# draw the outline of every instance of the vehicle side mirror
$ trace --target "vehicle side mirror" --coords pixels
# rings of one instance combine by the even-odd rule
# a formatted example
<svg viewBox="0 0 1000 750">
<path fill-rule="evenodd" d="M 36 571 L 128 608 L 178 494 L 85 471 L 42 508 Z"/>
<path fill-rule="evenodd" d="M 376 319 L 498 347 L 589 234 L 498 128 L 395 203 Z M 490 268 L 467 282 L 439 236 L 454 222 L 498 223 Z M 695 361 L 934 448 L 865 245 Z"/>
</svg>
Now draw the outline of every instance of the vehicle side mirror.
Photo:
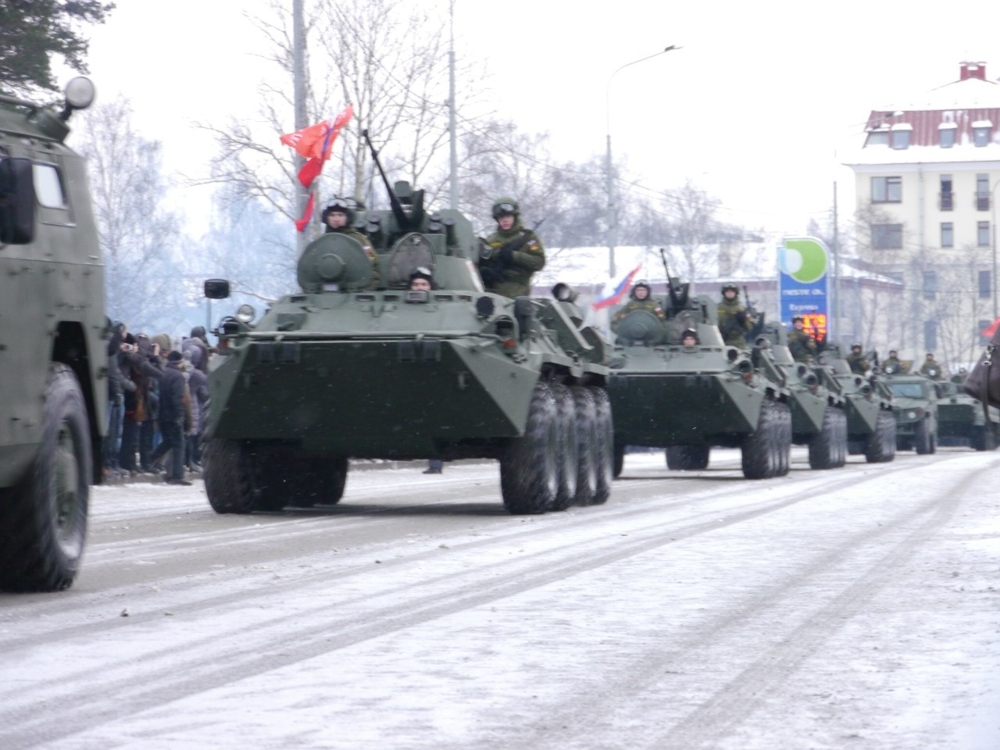
<svg viewBox="0 0 1000 750">
<path fill-rule="evenodd" d="M 0 160 L 0 244 L 28 244 L 34 241 L 36 204 L 33 182 L 33 170 L 31 160 L 26 158 L 8 158 Z"/>
<path fill-rule="evenodd" d="M 230 285 L 227 279 L 209 279 L 204 282 L 204 297 L 211 299 L 227 299 L 230 295 Z"/>
</svg>

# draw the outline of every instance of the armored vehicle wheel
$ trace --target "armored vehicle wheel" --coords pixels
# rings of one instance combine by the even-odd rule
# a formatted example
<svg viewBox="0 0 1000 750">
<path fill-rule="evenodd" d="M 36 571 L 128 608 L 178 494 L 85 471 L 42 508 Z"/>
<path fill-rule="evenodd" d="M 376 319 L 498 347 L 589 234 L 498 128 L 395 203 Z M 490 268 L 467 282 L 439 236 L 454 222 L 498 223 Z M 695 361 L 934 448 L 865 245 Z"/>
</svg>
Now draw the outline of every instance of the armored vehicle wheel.
<svg viewBox="0 0 1000 750">
<path fill-rule="evenodd" d="M 781 429 L 776 431 L 777 442 L 775 446 L 777 465 L 775 476 L 786 476 L 790 469 L 790 455 L 793 433 L 791 409 L 786 403 L 777 402 L 773 405 L 780 416 L 779 422 Z"/>
<path fill-rule="evenodd" d="M 613 423 L 610 399 L 605 389 L 600 387 L 589 387 L 595 402 L 595 418 L 597 437 L 598 455 L 597 470 L 597 487 L 591 504 L 603 504 L 609 499 L 614 476 L 614 446 Z"/>
<path fill-rule="evenodd" d="M 0 493 L 0 589 L 11 591 L 56 591 L 69 588 L 78 571 L 85 543 L 92 461 L 88 420 L 83 394 L 73 371 L 63 364 L 51 364 L 45 394 L 41 447 L 31 467 L 18 484 Z"/>
<path fill-rule="evenodd" d="M 995 429 L 988 425 L 984 426 L 973 427 L 970 436 L 970 447 L 977 451 L 992 451 L 997 447 L 997 443 Z"/>
<path fill-rule="evenodd" d="M 808 443 L 809 466 L 815 470 L 821 470 L 835 468 L 843 465 L 841 453 L 845 447 L 842 442 L 843 432 L 841 428 L 841 411 L 832 406 L 827 406 L 825 411 L 821 431 Z"/>
<path fill-rule="evenodd" d="M 303 462 L 302 472 L 297 479 L 298 488 L 293 497 L 289 498 L 289 503 L 301 507 L 312 507 L 316 505 L 333 505 L 339 503 L 345 490 L 348 472 L 348 459 L 344 457 L 324 458 L 311 459 Z"/>
<path fill-rule="evenodd" d="M 703 470 L 708 466 L 710 453 L 710 446 L 694 446 L 683 445 L 679 446 L 671 446 L 665 449 L 667 466 L 672 470 Z"/>
<path fill-rule="evenodd" d="M 749 479 L 763 479 L 775 476 L 779 470 L 781 461 L 780 448 L 784 436 L 783 415 L 775 402 L 768 399 L 762 403 L 756 430 L 745 437 L 742 444 L 742 468 L 744 476 Z"/>
<path fill-rule="evenodd" d="M 535 385 L 524 435 L 510 440 L 504 450 L 500 461 L 501 489 L 504 505 L 510 513 L 518 515 L 543 513 L 553 505 L 557 495 L 559 482 L 558 451 L 560 438 L 557 423 L 557 409 L 554 396 L 545 383 Z"/>
<path fill-rule="evenodd" d="M 914 447 L 917 454 L 922 455 L 928 454 L 933 452 L 932 445 L 932 437 L 930 431 L 929 423 L 926 419 L 922 419 L 915 427 L 914 442 Z"/>
<path fill-rule="evenodd" d="M 210 506 L 218 513 L 248 513 L 254 510 L 253 503 L 252 461 L 246 446 L 239 441 L 214 438 L 208 441 L 205 451 L 203 477 Z"/>
<path fill-rule="evenodd" d="M 588 388 L 580 386 L 575 386 L 570 389 L 574 401 L 577 425 L 577 449 L 578 469 L 576 491 L 573 504 L 582 506 L 591 504 L 597 490 L 598 455 L 596 413 L 594 399 Z"/>
<path fill-rule="evenodd" d="M 613 475 L 615 479 L 619 478 L 623 470 L 624 464 L 624 459 L 626 446 L 615 439 L 614 444 L 614 460 Z"/>
<path fill-rule="evenodd" d="M 552 510 L 564 510 L 573 504 L 577 492 L 578 472 L 578 447 L 576 410 L 573 396 L 566 386 L 559 384 L 554 384 L 549 386 L 555 399 L 559 438 L 558 456 L 557 460 L 559 474 L 558 489 Z"/>
<path fill-rule="evenodd" d="M 895 449 L 895 421 L 890 412 L 882 411 L 878 414 L 875 431 L 866 436 L 864 451 L 867 463 L 877 463 L 890 461 L 894 455 Z"/>
</svg>

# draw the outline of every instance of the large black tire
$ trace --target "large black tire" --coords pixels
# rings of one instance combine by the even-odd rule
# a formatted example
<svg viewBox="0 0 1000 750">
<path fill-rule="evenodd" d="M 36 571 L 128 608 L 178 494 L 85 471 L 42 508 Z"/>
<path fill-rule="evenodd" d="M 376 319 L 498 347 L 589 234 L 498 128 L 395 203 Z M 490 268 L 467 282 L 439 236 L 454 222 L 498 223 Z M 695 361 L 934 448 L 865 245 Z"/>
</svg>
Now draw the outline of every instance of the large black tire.
<svg viewBox="0 0 1000 750">
<path fill-rule="evenodd" d="M 348 458 L 339 457 L 308 458 L 304 472 L 295 478 L 288 478 L 289 485 L 295 488 L 294 493 L 288 503 L 300 507 L 312 507 L 316 505 L 335 505 L 342 499 L 345 490 L 348 472 Z"/>
<path fill-rule="evenodd" d="M 743 475 L 748 479 L 762 479 L 774 477 L 779 472 L 781 459 L 779 449 L 784 429 L 782 423 L 782 415 L 775 402 L 767 398 L 762 404 L 756 429 L 744 438 L 741 446 Z"/>
<path fill-rule="evenodd" d="M 864 455 L 868 463 L 880 463 L 893 460 L 895 452 L 895 435 L 896 427 L 895 420 L 891 412 L 885 411 L 880 411 L 877 417 L 876 427 L 875 431 L 866 436 L 864 447 Z"/>
<path fill-rule="evenodd" d="M 217 513 L 224 514 L 231 513 L 246 514 L 254 510 L 254 496 L 252 459 L 246 446 L 241 441 L 211 438 L 204 451 L 203 476 L 207 496 L 211 506 Z"/>
<path fill-rule="evenodd" d="M 843 457 L 846 450 L 845 440 L 846 434 L 842 423 L 843 411 L 832 406 L 827 406 L 824 415 L 821 431 L 808 442 L 809 467 L 815 470 L 822 470 L 836 468 L 844 465 Z"/>
<path fill-rule="evenodd" d="M 559 439 L 557 458 L 559 476 L 557 493 L 551 509 L 561 511 L 572 505 L 576 497 L 579 466 L 576 409 L 573 395 L 565 385 L 553 384 L 549 386 L 555 399 Z"/>
<path fill-rule="evenodd" d="M 577 426 L 577 453 L 578 469 L 576 491 L 573 504 L 583 506 L 591 504 L 597 491 L 597 476 L 599 459 L 598 455 L 596 413 L 594 399 L 588 388 L 574 385 L 570 390 L 574 401 Z"/>
<path fill-rule="evenodd" d="M 589 387 L 594 398 L 595 410 L 595 419 L 598 451 L 597 474 L 597 487 L 591 504 L 604 504 L 609 499 L 614 478 L 614 439 L 612 409 L 610 399 L 606 390 L 601 387 Z"/>
<path fill-rule="evenodd" d="M 925 455 L 933 452 L 932 437 L 929 426 L 928 420 L 923 419 L 915 426 L 914 441 L 914 446 L 915 450 L 918 455 Z"/>
<path fill-rule="evenodd" d="M 501 491 L 505 508 L 512 514 L 519 515 L 545 513 L 553 504 L 558 493 L 559 475 L 557 458 L 559 443 L 559 434 L 556 417 L 557 409 L 554 396 L 546 384 L 540 382 L 535 387 L 523 436 L 509 440 L 500 459 Z"/>
<path fill-rule="evenodd" d="M 995 429 L 991 423 L 984 426 L 973 427 L 970 434 L 970 447 L 977 451 L 991 451 L 995 449 L 997 444 Z"/>
<path fill-rule="evenodd" d="M 13 487 L 3 490 L 0 496 L 0 589 L 10 591 L 57 591 L 69 588 L 78 572 L 85 544 L 92 465 L 89 423 L 83 394 L 73 371 L 67 366 L 54 363 L 49 369 L 42 420 L 42 442 L 38 453 L 25 476 Z"/>
<path fill-rule="evenodd" d="M 667 447 L 665 451 L 668 469 L 685 471 L 700 470 L 707 468 L 710 456 L 710 446 L 697 446 L 681 445 Z"/>
<path fill-rule="evenodd" d="M 626 446 L 615 439 L 614 442 L 614 456 L 613 477 L 616 479 L 620 477 L 624 467 L 625 454 Z"/>
<path fill-rule="evenodd" d="M 790 469 L 790 454 L 793 435 L 793 431 L 791 410 L 788 404 L 780 402 L 774 402 L 774 408 L 779 417 L 780 429 L 776 430 L 775 435 L 776 439 L 774 448 L 776 452 L 776 467 L 775 476 L 786 476 Z"/>
</svg>

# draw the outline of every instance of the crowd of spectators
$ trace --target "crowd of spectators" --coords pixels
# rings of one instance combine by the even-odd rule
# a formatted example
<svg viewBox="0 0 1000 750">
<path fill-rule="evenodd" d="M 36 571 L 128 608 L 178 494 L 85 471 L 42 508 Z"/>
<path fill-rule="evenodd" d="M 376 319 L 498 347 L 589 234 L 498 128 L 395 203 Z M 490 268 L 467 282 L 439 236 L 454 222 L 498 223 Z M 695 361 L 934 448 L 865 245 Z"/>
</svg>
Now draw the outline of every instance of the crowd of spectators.
<svg viewBox="0 0 1000 750">
<path fill-rule="evenodd" d="M 200 326 L 193 328 L 188 338 L 176 342 L 167 334 L 131 333 L 126 323 L 114 323 L 108 346 L 109 393 L 108 428 L 102 447 L 103 469 L 106 479 L 161 475 L 167 483 L 189 485 L 186 472 L 201 473 L 202 436 L 209 408 L 207 377 L 208 361 L 213 351 L 207 340 L 205 328 Z"/>
</svg>

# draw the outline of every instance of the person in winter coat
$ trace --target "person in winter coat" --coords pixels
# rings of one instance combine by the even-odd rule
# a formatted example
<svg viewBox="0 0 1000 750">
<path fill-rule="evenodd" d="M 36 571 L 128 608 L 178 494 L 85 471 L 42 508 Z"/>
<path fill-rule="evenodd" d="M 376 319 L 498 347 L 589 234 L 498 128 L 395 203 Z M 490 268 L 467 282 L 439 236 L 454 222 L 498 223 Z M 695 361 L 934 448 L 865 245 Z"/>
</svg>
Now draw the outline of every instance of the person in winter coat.
<svg viewBox="0 0 1000 750">
<path fill-rule="evenodd" d="M 167 363 L 160 378 L 159 422 L 162 440 L 151 456 L 153 462 L 157 461 L 169 451 L 171 456 L 165 479 L 168 484 L 191 485 L 184 477 L 184 429 L 186 412 L 185 401 L 187 390 L 187 384 L 182 367 L 183 355 L 178 351 L 171 351 L 167 357 Z"/>
<path fill-rule="evenodd" d="M 534 231 L 523 226 L 521 222 L 518 202 L 510 198 L 499 198 L 492 207 L 492 215 L 497 223 L 497 230 L 486 239 L 489 251 L 480 255 L 479 268 L 486 290 L 511 298 L 530 295 L 532 275 L 544 267 L 546 258 L 541 241 Z"/>
</svg>

